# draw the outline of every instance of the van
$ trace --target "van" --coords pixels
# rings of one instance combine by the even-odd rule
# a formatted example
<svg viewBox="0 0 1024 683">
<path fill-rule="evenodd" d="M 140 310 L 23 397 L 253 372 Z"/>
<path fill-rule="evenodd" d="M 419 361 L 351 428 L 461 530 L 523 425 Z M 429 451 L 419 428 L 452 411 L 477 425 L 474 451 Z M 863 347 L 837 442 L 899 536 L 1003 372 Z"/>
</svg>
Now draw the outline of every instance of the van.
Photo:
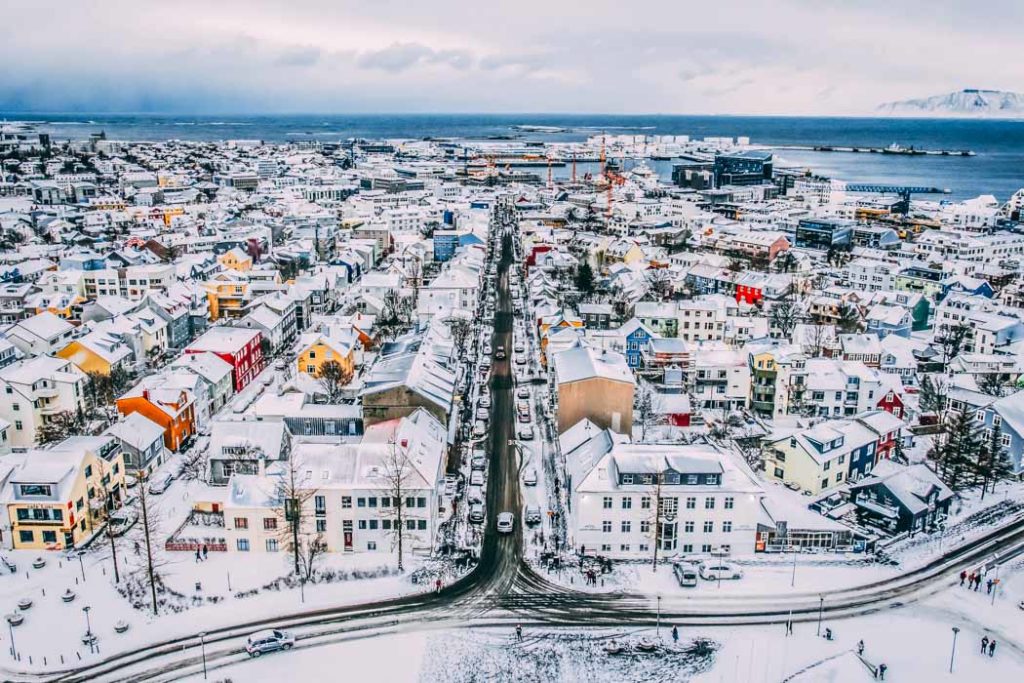
<svg viewBox="0 0 1024 683">
<path fill-rule="evenodd" d="M 676 563 L 673 567 L 673 573 L 678 582 L 680 587 L 696 587 L 698 582 L 698 572 L 693 566 L 683 563 Z"/>
</svg>

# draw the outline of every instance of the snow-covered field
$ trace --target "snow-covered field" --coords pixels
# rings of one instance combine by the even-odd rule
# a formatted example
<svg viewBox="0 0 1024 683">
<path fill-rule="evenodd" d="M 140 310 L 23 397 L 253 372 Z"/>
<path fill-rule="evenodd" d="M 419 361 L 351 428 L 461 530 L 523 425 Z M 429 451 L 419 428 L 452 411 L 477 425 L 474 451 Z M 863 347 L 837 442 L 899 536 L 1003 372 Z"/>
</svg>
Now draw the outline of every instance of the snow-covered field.
<svg viewBox="0 0 1024 683">
<path fill-rule="evenodd" d="M 160 572 L 168 588 L 185 596 L 174 601 L 182 610 L 154 618 L 148 609 L 136 610 L 115 589 L 110 551 L 102 546 L 84 556 L 82 564 L 55 552 L 42 555 L 48 562 L 41 570 L 30 567 L 38 552 L 7 552 L 7 557 L 18 565 L 19 573 L 0 575 L 0 614 L 12 613 L 22 598 L 30 598 L 34 604 L 24 612 L 25 622 L 13 630 L 20 663 L 4 663 L 14 670 L 41 670 L 60 665 L 62 655 L 66 664 L 87 661 L 152 642 L 190 635 L 221 626 L 284 615 L 314 605 L 321 607 L 345 605 L 404 595 L 428 589 L 411 583 L 408 575 L 394 575 L 395 559 L 389 554 L 326 555 L 320 567 L 347 573 L 344 580 L 292 588 L 262 588 L 288 573 L 289 554 L 283 552 L 274 556 L 261 553 L 259 559 L 240 553 L 210 553 L 207 561 L 197 562 L 191 553 L 163 553 Z M 140 572 L 142 559 L 129 549 L 120 559 L 121 580 Z M 93 653 L 80 640 L 86 629 L 85 606 L 90 606 L 89 618 L 93 632 L 99 637 L 99 654 Z M 9 629 L 1 629 L 0 634 L 4 656 L 10 648 Z M 129 623 L 129 631 L 119 635 L 113 629 L 119 620 Z M 61 596 L 68 588 L 77 594 L 73 602 L 65 603 Z M 381 574 L 381 578 L 354 578 L 362 573 Z M 406 566 L 416 567 L 417 562 L 412 559 Z"/>
</svg>

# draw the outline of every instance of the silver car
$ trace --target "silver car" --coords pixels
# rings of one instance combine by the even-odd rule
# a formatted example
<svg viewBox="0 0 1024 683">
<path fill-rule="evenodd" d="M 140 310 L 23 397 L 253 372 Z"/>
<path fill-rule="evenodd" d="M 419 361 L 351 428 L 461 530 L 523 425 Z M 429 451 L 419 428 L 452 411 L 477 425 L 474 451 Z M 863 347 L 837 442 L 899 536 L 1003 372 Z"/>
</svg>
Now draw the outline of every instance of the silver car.
<svg viewBox="0 0 1024 683">
<path fill-rule="evenodd" d="M 258 657 L 265 653 L 281 650 L 289 650 L 295 645 L 295 638 L 289 632 L 273 629 L 256 632 L 249 636 L 245 649 L 251 657 Z"/>
</svg>

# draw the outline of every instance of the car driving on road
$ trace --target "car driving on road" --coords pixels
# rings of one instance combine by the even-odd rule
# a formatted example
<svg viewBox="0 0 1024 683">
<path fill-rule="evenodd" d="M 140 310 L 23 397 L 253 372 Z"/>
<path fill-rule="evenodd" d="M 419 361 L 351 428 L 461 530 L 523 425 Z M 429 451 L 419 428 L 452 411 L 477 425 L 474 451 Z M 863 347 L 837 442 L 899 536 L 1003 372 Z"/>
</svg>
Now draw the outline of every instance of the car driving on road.
<svg viewBox="0 0 1024 683">
<path fill-rule="evenodd" d="M 498 515 L 496 526 L 499 533 L 512 533 L 514 526 L 514 515 L 510 512 L 503 512 Z"/>
<path fill-rule="evenodd" d="M 258 657 L 265 653 L 272 652 L 278 650 L 289 650 L 295 645 L 295 638 L 289 632 L 273 629 L 256 632 L 249 636 L 245 648 L 247 653 L 252 657 Z"/>
<path fill-rule="evenodd" d="M 740 579 L 743 575 L 742 570 L 735 566 L 727 563 L 719 562 L 710 563 L 706 562 L 700 565 L 699 570 L 701 578 L 708 580 L 725 580 Z"/>
</svg>

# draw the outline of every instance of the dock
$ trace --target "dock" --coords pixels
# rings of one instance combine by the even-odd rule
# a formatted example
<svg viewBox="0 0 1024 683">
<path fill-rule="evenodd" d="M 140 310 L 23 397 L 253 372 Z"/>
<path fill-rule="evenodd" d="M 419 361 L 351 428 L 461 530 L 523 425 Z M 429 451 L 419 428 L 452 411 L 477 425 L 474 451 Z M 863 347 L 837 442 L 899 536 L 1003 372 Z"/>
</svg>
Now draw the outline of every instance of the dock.
<svg viewBox="0 0 1024 683">
<path fill-rule="evenodd" d="M 975 152 L 970 150 L 919 149 L 912 147 L 903 147 L 896 145 L 883 148 L 877 147 L 866 147 L 823 145 L 804 146 L 794 145 L 782 145 L 780 146 L 764 146 L 769 149 L 779 150 L 809 151 L 820 152 L 861 153 L 907 156 L 948 156 L 971 157 L 976 156 Z"/>
</svg>

